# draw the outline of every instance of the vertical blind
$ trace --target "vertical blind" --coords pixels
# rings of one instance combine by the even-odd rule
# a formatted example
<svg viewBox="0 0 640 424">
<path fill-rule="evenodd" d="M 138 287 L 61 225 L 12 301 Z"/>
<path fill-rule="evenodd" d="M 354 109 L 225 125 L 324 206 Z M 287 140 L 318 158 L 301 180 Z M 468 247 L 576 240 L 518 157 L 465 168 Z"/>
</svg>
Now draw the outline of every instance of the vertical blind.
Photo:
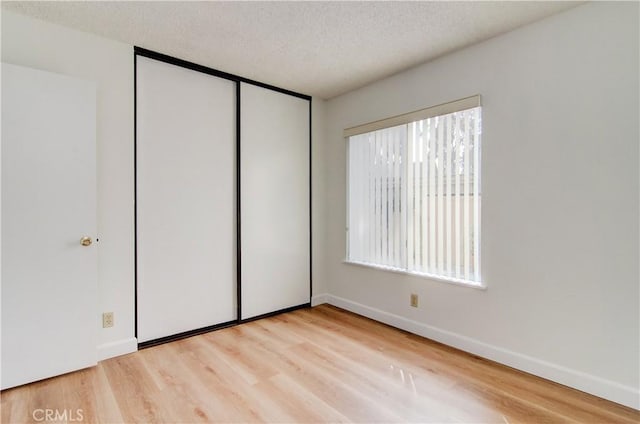
<svg viewBox="0 0 640 424">
<path fill-rule="evenodd" d="M 480 164 L 481 108 L 477 106 L 354 135 L 348 136 L 348 261 L 465 282 L 476 285 L 481 284 L 480 263 Z"/>
<path fill-rule="evenodd" d="M 356 262 L 375 264 L 395 268 L 404 268 L 406 263 L 406 237 L 407 229 L 405 169 L 402 162 L 406 149 L 407 126 L 405 125 L 353 136 L 349 141 L 349 259 Z"/>
</svg>

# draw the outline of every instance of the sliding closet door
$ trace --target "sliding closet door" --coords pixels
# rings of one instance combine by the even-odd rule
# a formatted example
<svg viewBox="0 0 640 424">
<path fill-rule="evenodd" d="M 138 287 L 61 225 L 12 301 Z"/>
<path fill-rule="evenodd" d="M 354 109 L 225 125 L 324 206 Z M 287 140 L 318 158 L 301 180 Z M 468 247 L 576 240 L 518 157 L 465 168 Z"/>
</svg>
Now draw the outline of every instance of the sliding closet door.
<svg viewBox="0 0 640 424">
<path fill-rule="evenodd" d="M 139 343 L 236 320 L 236 152 L 236 83 L 213 76 L 137 55 L 136 100 L 136 165 L 137 293 L 137 334 Z"/>
<path fill-rule="evenodd" d="M 240 144 L 241 174 L 241 318 L 246 319 L 310 302 L 310 256 L 309 115 L 309 100 L 303 99 L 271 90 L 243 83 L 241 87 L 241 140 Z"/>
</svg>

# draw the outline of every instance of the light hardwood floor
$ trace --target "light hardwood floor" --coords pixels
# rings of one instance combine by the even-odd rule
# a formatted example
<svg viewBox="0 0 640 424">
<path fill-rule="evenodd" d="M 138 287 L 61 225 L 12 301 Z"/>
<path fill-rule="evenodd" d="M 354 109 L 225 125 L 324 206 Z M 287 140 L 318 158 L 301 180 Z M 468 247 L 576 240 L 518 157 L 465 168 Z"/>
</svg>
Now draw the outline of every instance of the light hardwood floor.
<svg viewBox="0 0 640 424">
<path fill-rule="evenodd" d="M 273 317 L 151 348 L 102 362 L 96 367 L 1 392 L 2 423 L 35 422 L 33 414 L 36 409 L 66 410 L 68 422 L 77 422 L 79 408 L 84 422 L 181 422 L 357 422 L 362 423 L 385 422 L 542 423 L 552 422 L 640 423 L 639 412 L 459 351 L 327 305 Z M 43 413 L 37 411 L 35 418 L 40 419 Z"/>
</svg>

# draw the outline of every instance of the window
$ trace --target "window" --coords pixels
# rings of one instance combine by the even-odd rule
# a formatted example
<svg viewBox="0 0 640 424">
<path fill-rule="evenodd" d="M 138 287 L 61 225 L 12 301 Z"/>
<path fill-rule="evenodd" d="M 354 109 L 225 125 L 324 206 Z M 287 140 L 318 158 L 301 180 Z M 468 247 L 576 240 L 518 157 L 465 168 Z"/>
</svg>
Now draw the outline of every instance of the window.
<svg viewBox="0 0 640 424">
<path fill-rule="evenodd" d="M 482 286 L 480 267 L 480 207 L 481 109 L 479 95 L 461 100 L 345 130 L 345 135 L 348 139 L 348 192 L 347 261 L 477 286 Z"/>
</svg>

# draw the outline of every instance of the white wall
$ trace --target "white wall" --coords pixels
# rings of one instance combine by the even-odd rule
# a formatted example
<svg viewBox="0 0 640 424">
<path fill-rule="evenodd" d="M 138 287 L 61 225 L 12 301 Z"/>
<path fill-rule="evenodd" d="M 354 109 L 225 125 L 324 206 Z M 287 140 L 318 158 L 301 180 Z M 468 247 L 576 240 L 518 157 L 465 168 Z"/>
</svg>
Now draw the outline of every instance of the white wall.
<svg viewBox="0 0 640 424">
<path fill-rule="evenodd" d="M 133 135 L 134 131 L 133 94 L 133 50 L 132 46 L 29 18 L 10 12 L 2 11 L 2 61 L 82 78 L 96 82 L 97 90 L 97 145 L 98 253 L 99 312 L 114 311 L 114 327 L 99 330 L 99 354 L 101 358 L 137 349 L 134 337 L 134 287 L 133 206 L 134 202 L 133 183 Z"/>
<path fill-rule="evenodd" d="M 326 242 L 325 237 L 326 224 L 325 219 L 326 213 L 325 172 L 326 166 L 325 155 L 326 101 L 315 96 L 312 101 L 312 210 L 312 305 L 325 302 L 327 290 L 326 280 L 325 249 Z"/>
<path fill-rule="evenodd" d="M 327 102 L 326 191 L 326 273 L 330 302 L 343 307 L 615 401 L 640 408 L 639 393 L 639 208 L 638 3 L 591 3 L 579 7 L 385 79 Z M 476 94 L 483 95 L 482 219 L 482 270 L 487 287 L 485 291 L 342 263 L 345 257 L 345 143 L 341 132 L 346 128 Z M 409 293 L 420 294 L 420 308 L 409 308 Z"/>
<path fill-rule="evenodd" d="M 137 343 L 134 337 L 134 233 L 133 228 L 134 206 L 133 144 L 134 124 L 133 101 L 133 47 L 125 44 L 2 10 L 2 61 L 78 77 L 97 82 L 97 142 L 99 261 L 99 312 L 114 311 L 114 328 L 100 329 L 99 343 L 100 357 L 104 358 L 135 350 Z M 323 171 L 324 145 L 321 141 L 324 137 L 325 101 L 314 97 L 313 102 L 313 165 L 313 294 L 326 293 L 323 262 L 324 250 L 323 224 L 324 220 L 324 186 Z"/>
</svg>

